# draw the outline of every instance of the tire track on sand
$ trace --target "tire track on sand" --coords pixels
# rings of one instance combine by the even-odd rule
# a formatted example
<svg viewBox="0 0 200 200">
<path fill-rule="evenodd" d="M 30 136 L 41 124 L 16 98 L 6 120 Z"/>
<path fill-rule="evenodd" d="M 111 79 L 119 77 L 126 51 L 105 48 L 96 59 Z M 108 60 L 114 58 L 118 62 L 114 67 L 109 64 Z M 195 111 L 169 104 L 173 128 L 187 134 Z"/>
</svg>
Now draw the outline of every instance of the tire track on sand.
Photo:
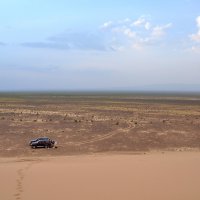
<svg viewBox="0 0 200 200">
<path fill-rule="evenodd" d="M 113 131 L 107 134 L 102 135 L 104 136 L 99 136 L 92 139 L 80 142 L 69 143 L 72 145 L 80 145 L 87 144 L 100 141 L 105 140 L 114 136 L 118 134 L 125 133 L 127 133 L 130 129 L 131 128 L 135 128 L 135 126 L 130 126 L 132 127 L 128 126 L 130 127 L 123 129 L 119 129 L 115 131 Z"/>
</svg>

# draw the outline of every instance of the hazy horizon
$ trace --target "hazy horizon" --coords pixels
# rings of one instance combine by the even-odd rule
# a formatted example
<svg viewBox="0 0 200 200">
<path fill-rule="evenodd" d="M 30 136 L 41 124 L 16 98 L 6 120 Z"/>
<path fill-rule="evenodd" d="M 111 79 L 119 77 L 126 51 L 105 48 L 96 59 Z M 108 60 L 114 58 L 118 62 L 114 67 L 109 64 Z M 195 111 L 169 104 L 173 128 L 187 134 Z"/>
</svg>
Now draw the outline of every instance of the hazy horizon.
<svg viewBox="0 0 200 200">
<path fill-rule="evenodd" d="M 8 0 L 0 2 L 0 91 L 106 91 L 127 91 L 200 92 L 200 1 L 194 0 L 159 1 L 155 0 L 147 2 L 143 0 L 105 1 L 76 0 L 72 2 L 63 0 L 53 1 L 42 1 Z"/>
</svg>

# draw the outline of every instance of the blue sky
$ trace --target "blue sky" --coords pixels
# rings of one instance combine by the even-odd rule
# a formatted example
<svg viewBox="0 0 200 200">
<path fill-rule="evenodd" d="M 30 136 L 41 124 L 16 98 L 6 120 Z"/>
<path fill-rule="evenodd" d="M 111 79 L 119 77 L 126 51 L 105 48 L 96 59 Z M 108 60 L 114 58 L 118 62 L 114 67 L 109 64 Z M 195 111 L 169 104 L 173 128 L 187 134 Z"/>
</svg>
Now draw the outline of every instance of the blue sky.
<svg viewBox="0 0 200 200">
<path fill-rule="evenodd" d="M 139 90 L 183 90 L 200 91 L 200 0 L 177 0 L 161 1 L 155 0 L 147 1 L 143 0 L 103 1 L 76 0 L 72 1 L 62 0 L 41 0 L 8 0 L 0 2 L 0 90 L 70 90 Z"/>
</svg>

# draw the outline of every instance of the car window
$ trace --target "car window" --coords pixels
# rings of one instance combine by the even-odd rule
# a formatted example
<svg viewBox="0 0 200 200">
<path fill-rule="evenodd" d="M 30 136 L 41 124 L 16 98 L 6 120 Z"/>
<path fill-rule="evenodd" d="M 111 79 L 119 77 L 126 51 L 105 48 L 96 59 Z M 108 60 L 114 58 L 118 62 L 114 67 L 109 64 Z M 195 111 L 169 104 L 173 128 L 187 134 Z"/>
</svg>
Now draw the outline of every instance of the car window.
<svg viewBox="0 0 200 200">
<path fill-rule="evenodd" d="M 43 142 L 42 141 L 38 141 L 38 145 L 42 145 Z"/>
</svg>

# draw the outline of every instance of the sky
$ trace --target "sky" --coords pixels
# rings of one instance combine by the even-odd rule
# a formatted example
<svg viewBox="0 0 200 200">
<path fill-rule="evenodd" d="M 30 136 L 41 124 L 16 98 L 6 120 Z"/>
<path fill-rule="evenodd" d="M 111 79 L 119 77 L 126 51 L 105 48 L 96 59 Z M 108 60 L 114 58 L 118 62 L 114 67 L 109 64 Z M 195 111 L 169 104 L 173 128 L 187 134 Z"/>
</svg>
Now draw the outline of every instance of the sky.
<svg viewBox="0 0 200 200">
<path fill-rule="evenodd" d="M 128 90 L 133 91 L 137 90 L 182 91 L 200 91 L 200 0 L 153 0 L 149 1 L 143 0 L 121 0 L 117 1 L 111 0 L 75 0 L 71 1 L 65 0 L 28 0 L 0 0 L 0 91 L 64 90 L 68 91 L 77 90 Z"/>
</svg>

